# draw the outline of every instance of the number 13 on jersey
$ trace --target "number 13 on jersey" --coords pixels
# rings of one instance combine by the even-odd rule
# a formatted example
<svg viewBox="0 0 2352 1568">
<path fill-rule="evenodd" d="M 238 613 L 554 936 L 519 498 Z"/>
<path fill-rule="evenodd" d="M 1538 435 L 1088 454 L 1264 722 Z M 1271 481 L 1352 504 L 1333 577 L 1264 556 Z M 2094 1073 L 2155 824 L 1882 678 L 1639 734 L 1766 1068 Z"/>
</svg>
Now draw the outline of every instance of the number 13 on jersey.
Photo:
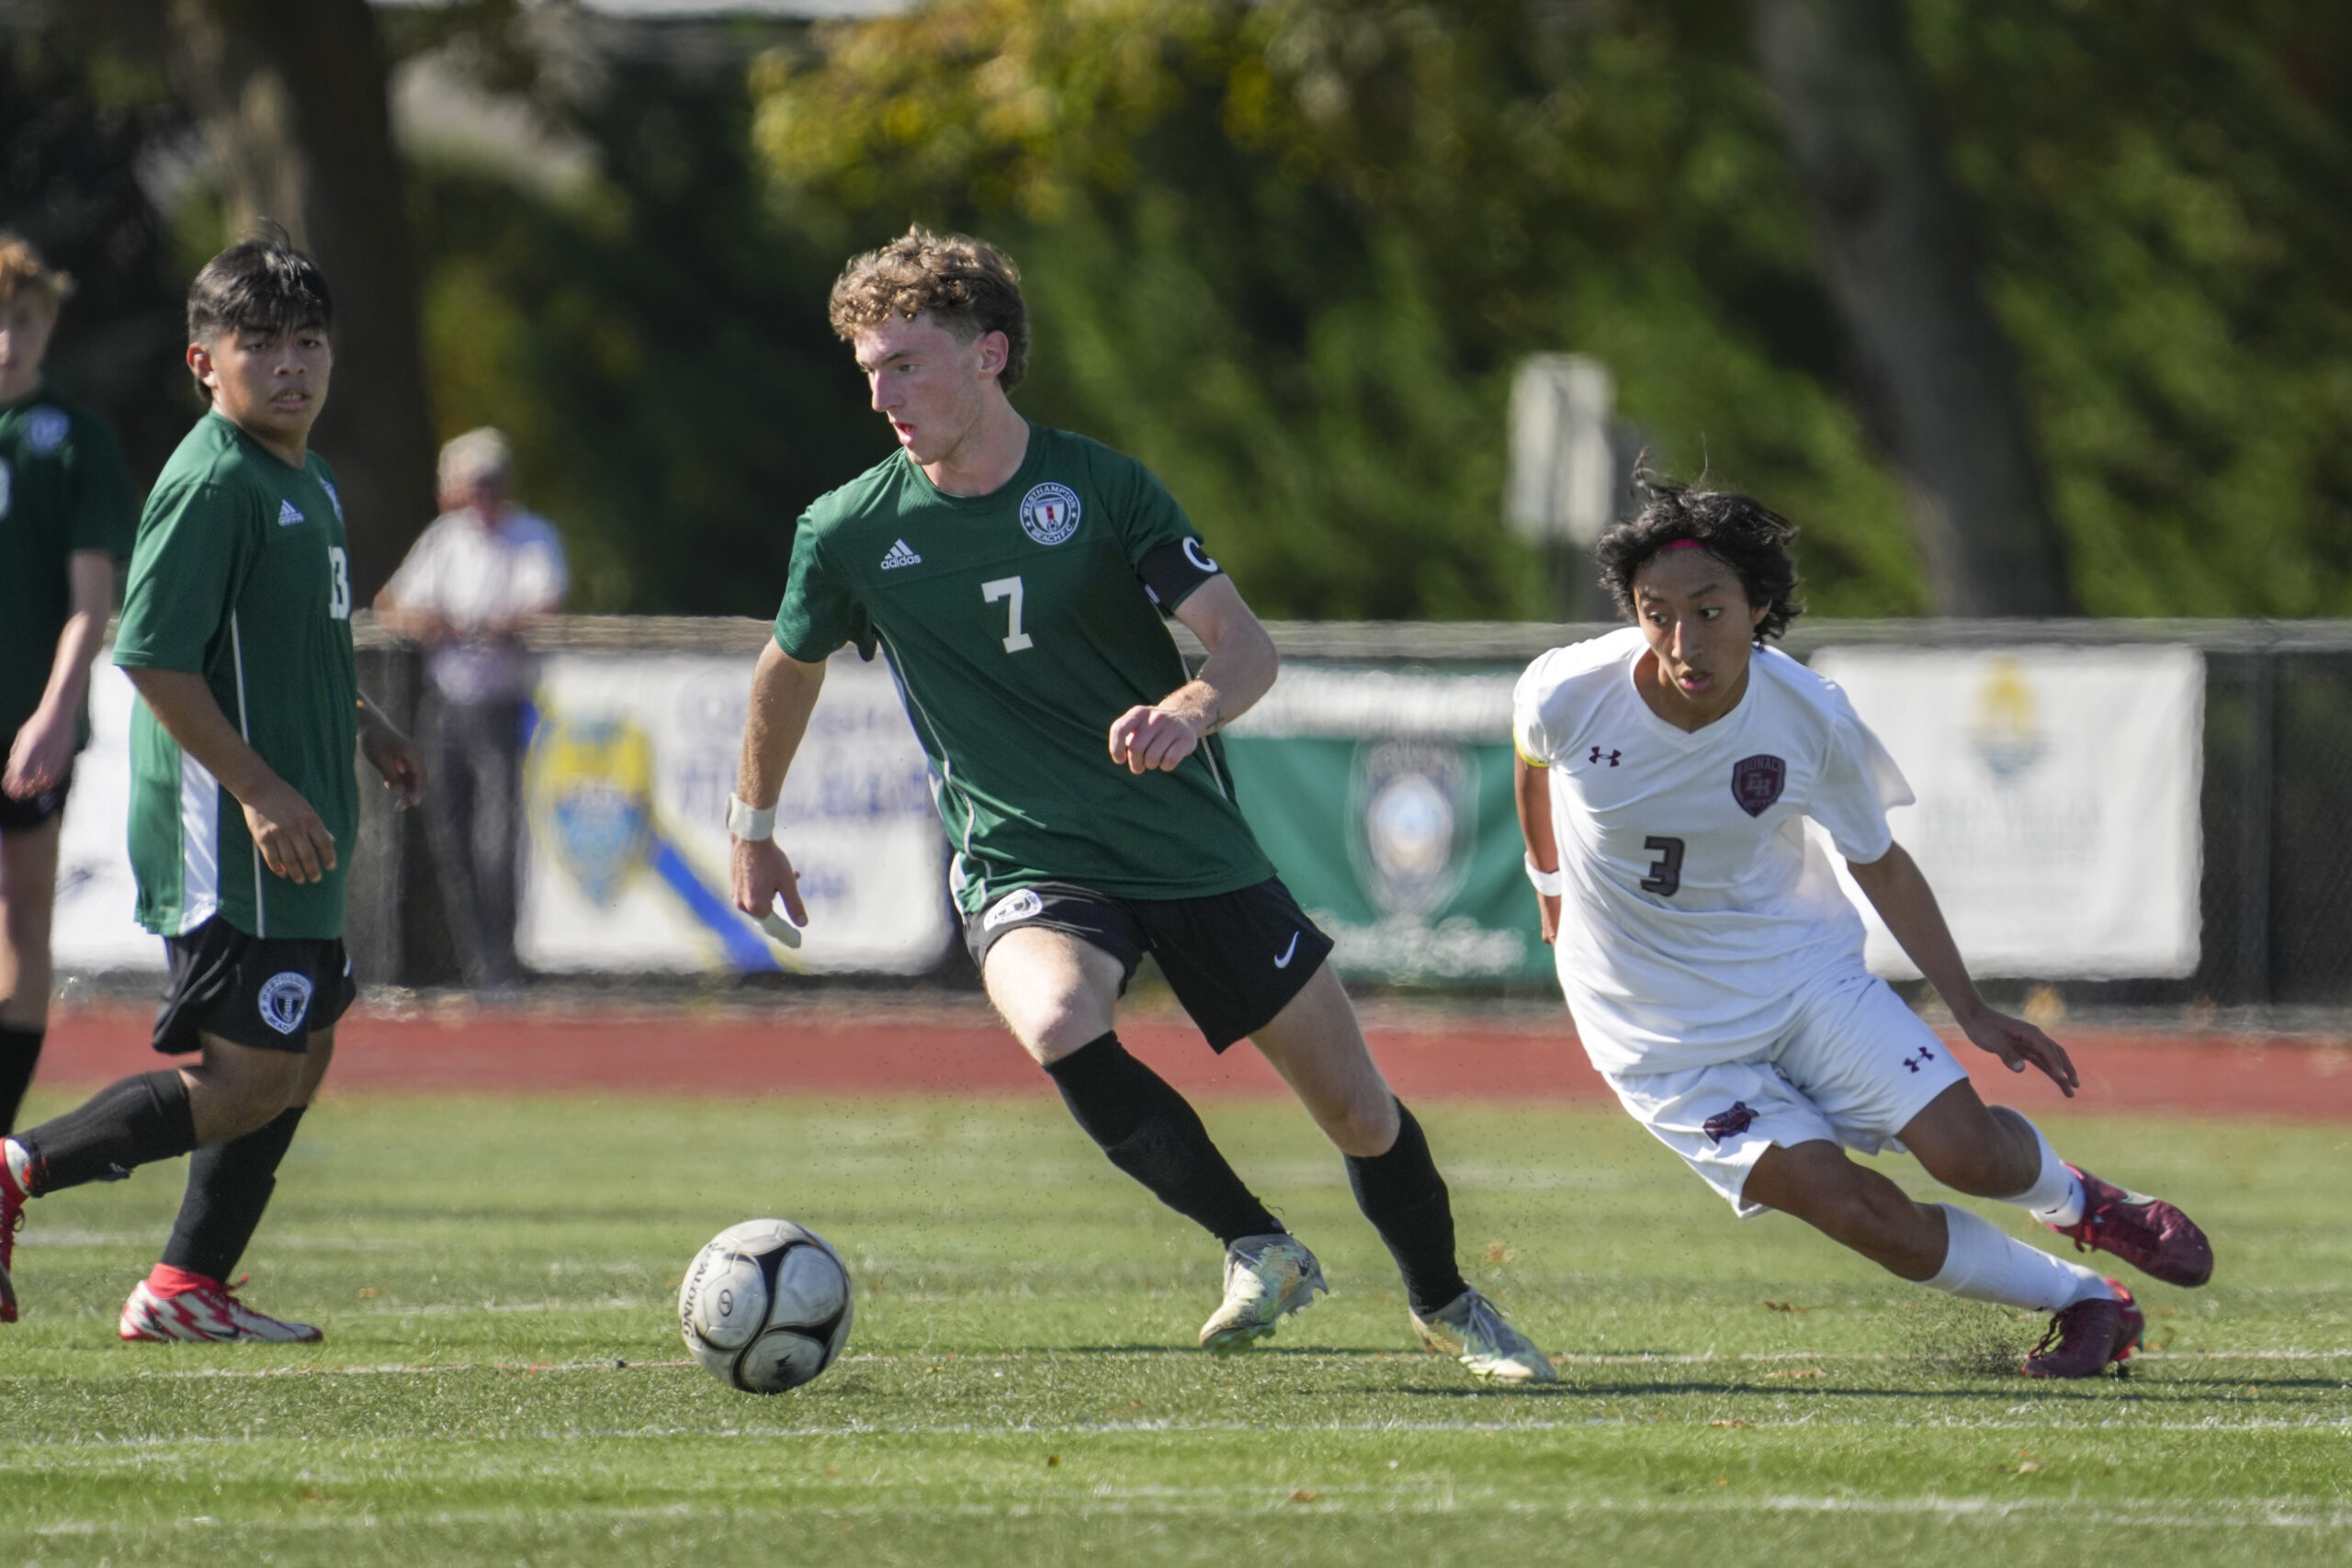
<svg viewBox="0 0 2352 1568">
<path fill-rule="evenodd" d="M 981 586 L 984 603 L 991 604 L 1008 600 L 1008 631 L 1002 641 L 1005 651 L 1009 653 L 1030 649 L 1035 644 L 1023 628 L 1024 592 L 1022 579 L 1016 576 L 985 582 Z"/>
</svg>

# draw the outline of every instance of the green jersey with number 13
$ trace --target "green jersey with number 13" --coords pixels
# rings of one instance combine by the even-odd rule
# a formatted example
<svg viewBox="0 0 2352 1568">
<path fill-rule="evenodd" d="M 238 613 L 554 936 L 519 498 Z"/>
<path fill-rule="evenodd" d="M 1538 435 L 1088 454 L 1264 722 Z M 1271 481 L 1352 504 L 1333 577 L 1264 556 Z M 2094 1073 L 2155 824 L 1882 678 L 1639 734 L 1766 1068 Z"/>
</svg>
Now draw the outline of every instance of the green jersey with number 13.
<svg viewBox="0 0 2352 1568">
<path fill-rule="evenodd" d="M 816 502 L 800 521 L 775 638 L 785 654 L 813 663 L 846 642 L 886 651 L 933 772 L 936 799 L 956 856 L 950 882 L 967 914 L 1005 893 L 1046 880 L 1072 882 L 1116 897 L 1164 899 L 1208 896 L 1258 884 L 1274 874 L 1238 808 L 1219 743 L 1212 737 L 1173 772 L 1134 776 L 1107 752 L 1110 724 L 1131 706 L 1156 704 L 1187 681 L 1183 660 L 1137 570 L 1155 549 L 1184 547 L 1210 572 L 1195 531 L 1167 490 L 1139 463 L 1083 436 L 1032 425 L 1024 462 L 1008 484 L 983 497 L 944 494 L 902 451 Z"/>
<path fill-rule="evenodd" d="M 137 919 L 162 936 L 185 935 L 215 915 L 253 937 L 335 939 L 344 933 L 345 880 L 357 837 L 358 789 L 355 768 L 358 694 L 350 624 L 352 600 L 344 519 L 329 466 L 313 453 L 299 469 L 278 459 L 219 413 L 200 420 L 164 467 L 145 507 L 133 553 L 114 660 L 123 667 L 202 673 L 223 715 L 267 764 L 317 811 L 335 842 L 337 866 L 319 884 L 296 884 L 265 866 L 238 804 L 198 761 L 184 753 L 141 701 L 133 711 L 130 849 L 139 888 Z"/>
</svg>

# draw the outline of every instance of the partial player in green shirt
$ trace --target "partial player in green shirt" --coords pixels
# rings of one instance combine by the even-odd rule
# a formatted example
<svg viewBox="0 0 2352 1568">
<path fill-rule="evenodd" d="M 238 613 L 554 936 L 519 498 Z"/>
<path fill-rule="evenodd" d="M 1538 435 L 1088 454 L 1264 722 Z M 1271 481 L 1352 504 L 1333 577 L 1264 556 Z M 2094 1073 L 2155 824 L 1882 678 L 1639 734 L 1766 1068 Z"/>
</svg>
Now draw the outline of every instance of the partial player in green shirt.
<svg viewBox="0 0 2352 1568">
<path fill-rule="evenodd" d="M 355 744 L 406 804 L 421 795 L 424 773 L 415 748 L 357 693 L 349 626 L 352 599 L 340 502 L 330 470 L 306 446 L 332 376 L 332 296 L 312 262 L 280 242 L 253 241 L 232 247 L 205 265 L 189 291 L 187 364 L 212 406 L 164 468 L 141 524 L 115 654 L 141 697 L 134 720 L 130 840 L 142 924 L 164 936 L 170 976 L 153 1036 L 157 1052 L 200 1055 L 196 1065 L 135 1076 L 0 1145 L 0 1321 L 15 1321 L 17 1306 L 7 1269 L 26 1199 L 194 1151 L 186 1199 L 164 1257 L 122 1308 L 119 1332 L 129 1340 L 317 1340 L 317 1329 L 272 1318 L 243 1304 L 225 1284 L 266 1209 L 279 1165 L 332 1058 L 334 1023 L 356 994 L 342 939 L 342 874 L 356 832 Z"/>
<path fill-rule="evenodd" d="M 1331 946 L 1277 879 L 1237 807 L 1216 732 L 1270 689 L 1278 665 L 1272 641 L 1169 493 L 1141 464 L 1085 438 L 1029 424 L 1007 400 L 1025 370 L 1028 325 L 1014 268 L 985 242 L 916 231 L 850 263 L 832 291 L 831 311 L 901 449 L 859 479 L 820 499 L 800 521 L 774 638 L 756 671 L 730 827 L 736 904 L 789 942 L 808 919 L 787 859 L 773 840 L 774 808 L 833 651 L 847 641 L 888 656 L 933 772 L 968 946 L 994 1005 L 1112 1162 L 1226 1244 L 1225 1301 L 1199 1336 L 1212 1351 L 1245 1348 L 1325 1288 L 1319 1264 L 1239 1179 L 1181 1095 L 1122 1047 L 1112 1026 L 1115 1002 L 1147 951 L 1216 1051 L 1246 1037 L 1272 1063 L 1342 1153 L 1358 1201 L 1396 1259 L 1420 1337 L 1483 1376 L 1516 1382 L 1551 1381 L 1552 1364 L 1459 1274 L 1449 1198 L 1419 1125 L 1385 1086 L 1328 958 Z M 1182 622 L 1208 650 L 1198 673 L 1189 672 L 1162 617 Z"/>
<path fill-rule="evenodd" d="M 51 937 L 62 816 L 78 753 L 87 738 L 85 692 L 112 604 L 116 565 L 129 555 L 137 502 L 115 434 L 98 415 L 58 392 L 42 379 L 41 363 L 71 283 L 20 237 L 0 231 L 0 1134 L 10 1130 L 39 1059 L 53 980 Z"/>
</svg>

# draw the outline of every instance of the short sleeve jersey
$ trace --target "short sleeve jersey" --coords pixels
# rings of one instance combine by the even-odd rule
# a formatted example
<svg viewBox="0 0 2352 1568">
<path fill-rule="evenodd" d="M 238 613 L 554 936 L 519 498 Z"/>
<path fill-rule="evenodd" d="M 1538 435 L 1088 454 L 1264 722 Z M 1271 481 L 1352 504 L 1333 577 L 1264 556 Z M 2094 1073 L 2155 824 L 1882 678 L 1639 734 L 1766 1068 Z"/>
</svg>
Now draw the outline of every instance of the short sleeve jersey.
<svg viewBox="0 0 2352 1568">
<path fill-rule="evenodd" d="M 58 641 L 71 615 L 69 558 L 79 551 L 103 550 L 119 561 L 129 558 L 137 518 L 136 496 L 118 439 L 101 416 L 42 385 L 24 400 L 0 410 L 0 750 L 40 705 L 54 664 Z"/>
<path fill-rule="evenodd" d="M 1167 627 L 1141 573 L 1158 551 L 1184 550 L 1195 567 L 1188 589 L 1215 570 L 1181 507 L 1142 464 L 1080 435 L 1033 425 L 1024 462 L 1008 484 L 983 497 L 945 495 L 901 452 L 818 501 L 800 520 L 774 637 L 787 656 L 816 662 L 847 641 L 886 652 L 933 773 L 935 797 L 955 854 L 950 885 L 967 914 L 1009 891 L 1046 880 L 1070 881 L 1118 898 L 1169 899 L 1232 892 L 1274 874 L 1237 807 L 1220 744 L 1214 736 L 1173 772 L 1133 775 L 1107 753 L 1108 728 L 1128 707 L 1159 702 L 1188 679 L 1182 656 Z"/>
<path fill-rule="evenodd" d="M 355 845 L 359 807 L 355 760 L 358 694 L 350 627 L 351 596 L 345 528 L 330 468 L 313 453 L 299 470 L 277 458 L 217 412 L 199 421 L 166 464 L 145 507 L 132 558 L 114 659 L 120 666 L 201 673 L 225 716 L 268 765 L 316 809 L 336 842 L 337 868 L 317 884 L 297 884 L 269 872 L 249 833 L 241 807 L 195 757 L 184 753 L 142 702 L 133 711 L 130 851 L 139 887 L 136 917 L 150 931 L 182 936 L 216 915 L 254 937 L 334 939 L 343 933 L 345 876 Z"/>
<path fill-rule="evenodd" d="M 1596 1067 L 1616 1075 L 1679 1071 L 1742 1058 L 1769 1047 L 1793 1023 L 1804 995 L 1824 976 L 1860 971 L 1863 931 L 1819 840 L 1857 863 L 1879 860 L 1894 843 L 1885 812 L 1914 798 L 1899 770 L 1838 687 L 1777 649 L 1758 648 L 1739 705 L 1718 721 L 1688 733 L 1657 716 L 1634 684 L 1647 642 L 1636 627 L 1545 653 L 1523 672 L 1513 695 L 1515 741 L 1522 761 L 1547 770 L 1565 890 L 1555 963 L 1565 994 Z"/>
</svg>

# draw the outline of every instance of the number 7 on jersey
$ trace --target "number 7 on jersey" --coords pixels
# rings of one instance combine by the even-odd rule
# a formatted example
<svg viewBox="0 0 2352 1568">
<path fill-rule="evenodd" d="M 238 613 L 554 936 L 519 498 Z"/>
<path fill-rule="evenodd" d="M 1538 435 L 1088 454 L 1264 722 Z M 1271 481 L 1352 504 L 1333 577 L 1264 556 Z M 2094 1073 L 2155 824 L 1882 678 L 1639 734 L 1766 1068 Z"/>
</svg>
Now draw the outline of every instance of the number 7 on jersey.
<svg viewBox="0 0 2352 1568">
<path fill-rule="evenodd" d="M 1002 640 L 1005 651 L 1009 653 L 1032 649 L 1034 640 L 1023 630 L 1023 586 L 1021 577 L 1016 576 L 989 581 L 981 585 L 984 603 L 992 604 L 1008 599 L 1008 633 Z"/>
</svg>

